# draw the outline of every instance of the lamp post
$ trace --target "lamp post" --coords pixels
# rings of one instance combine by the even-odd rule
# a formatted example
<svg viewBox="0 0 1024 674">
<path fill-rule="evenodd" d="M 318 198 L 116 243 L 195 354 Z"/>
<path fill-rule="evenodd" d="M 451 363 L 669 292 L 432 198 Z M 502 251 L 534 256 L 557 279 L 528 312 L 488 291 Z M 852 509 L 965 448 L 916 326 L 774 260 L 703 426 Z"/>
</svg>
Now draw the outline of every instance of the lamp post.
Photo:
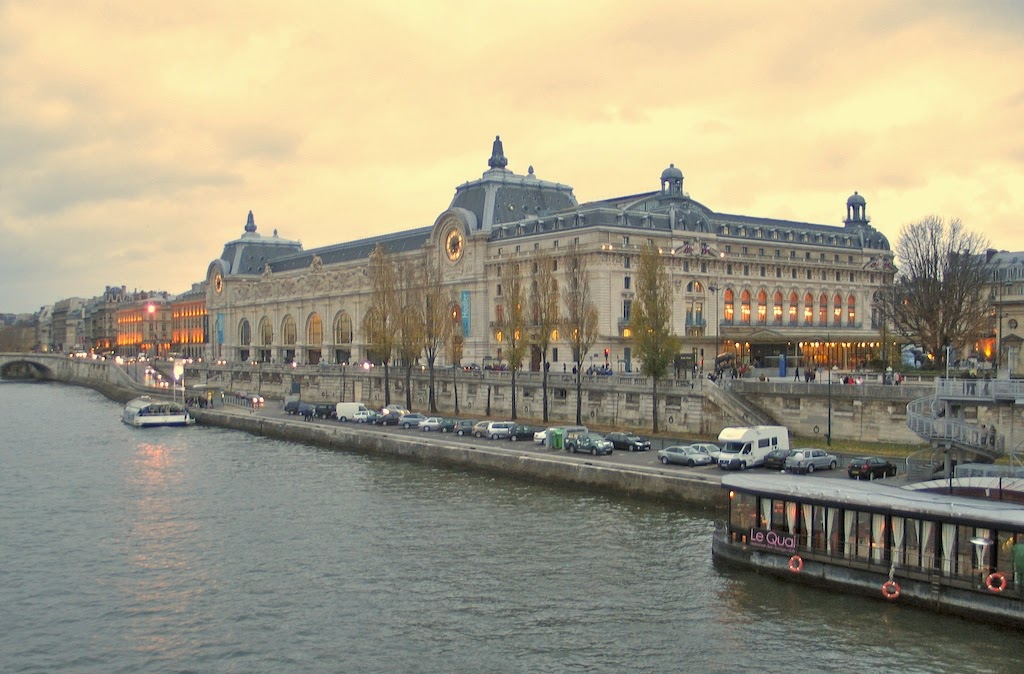
<svg viewBox="0 0 1024 674">
<path fill-rule="evenodd" d="M 827 428 L 826 443 L 828 447 L 831 447 L 832 429 L 832 372 L 835 366 L 830 366 L 828 372 L 828 413 Z"/>
</svg>

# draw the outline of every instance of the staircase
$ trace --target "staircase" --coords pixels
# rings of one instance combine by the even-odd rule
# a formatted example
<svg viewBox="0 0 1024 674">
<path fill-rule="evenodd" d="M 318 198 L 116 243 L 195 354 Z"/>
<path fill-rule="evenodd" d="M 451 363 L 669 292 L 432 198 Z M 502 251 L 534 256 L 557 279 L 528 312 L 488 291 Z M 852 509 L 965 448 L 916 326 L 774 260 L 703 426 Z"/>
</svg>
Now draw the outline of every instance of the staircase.
<svg viewBox="0 0 1024 674">
<path fill-rule="evenodd" d="M 703 385 L 704 395 L 722 410 L 724 416 L 734 421 L 736 426 L 778 425 L 778 422 L 766 414 L 750 405 L 741 397 L 732 392 L 726 383 L 718 384 L 708 382 Z"/>
</svg>

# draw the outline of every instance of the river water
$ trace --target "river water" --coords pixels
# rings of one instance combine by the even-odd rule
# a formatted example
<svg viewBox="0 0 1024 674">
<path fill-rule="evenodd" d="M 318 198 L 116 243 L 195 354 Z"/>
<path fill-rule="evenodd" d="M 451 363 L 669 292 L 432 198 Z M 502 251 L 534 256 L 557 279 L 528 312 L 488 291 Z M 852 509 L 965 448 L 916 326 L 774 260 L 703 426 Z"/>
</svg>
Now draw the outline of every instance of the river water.
<svg viewBox="0 0 1024 674">
<path fill-rule="evenodd" d="M 718 571 L 711 563 L 712 514 L 277 441 L 216 428 L 134 429 L 119 422 L 120 406 L 87 389 L 41 384 L 0 383 L 0 672 L 733 672 L 748 668 L 763 671 L 1020 672 L 1024 649 L 1018 633 L 887 604 L 799 587 L 747 573 Z"/>
</svg>

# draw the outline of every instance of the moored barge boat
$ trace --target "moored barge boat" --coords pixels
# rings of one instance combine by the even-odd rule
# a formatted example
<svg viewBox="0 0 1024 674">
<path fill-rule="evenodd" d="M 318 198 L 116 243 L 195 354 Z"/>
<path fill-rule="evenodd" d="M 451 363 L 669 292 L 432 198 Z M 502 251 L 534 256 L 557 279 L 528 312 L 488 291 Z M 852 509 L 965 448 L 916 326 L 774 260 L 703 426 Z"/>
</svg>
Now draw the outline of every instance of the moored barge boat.
<svg viewBox="0 0 1024 674">
<path fill-rule="evenodd" d="M 711 551 L 716 562 L 735 565 L 794 581 L 1002 624 L 1024 628 L 1024 507 L 1017 503 L 919 491 L 868 482 L 792 476 L 739 474 L 722 477 L 722 486 L 729 491 L 727 520 L 716 528 Z"/>
<path fill-rule="evenodd" d="M 179 403 L 154 400 L 146 395 L 129 401 L 125 406 L 122 413 L 122 420 L 127 424 L 138 427 L 179 426 L 188 426 L 194 424 L 195 420 L 185 405 Z"/>
</svg>

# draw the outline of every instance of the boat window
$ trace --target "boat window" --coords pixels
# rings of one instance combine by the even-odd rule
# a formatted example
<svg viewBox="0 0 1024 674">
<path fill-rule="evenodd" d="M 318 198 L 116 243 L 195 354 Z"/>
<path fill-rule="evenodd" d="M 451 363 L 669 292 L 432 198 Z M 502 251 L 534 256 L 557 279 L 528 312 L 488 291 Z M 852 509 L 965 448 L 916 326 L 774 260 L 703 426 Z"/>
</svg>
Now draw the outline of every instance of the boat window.
<svg viewBox="0 0 1024 674">
<path fill-rule="evenodd" d="M 756 498 L 753 494 L 737 492 L 731 502 L 730 521 L 731 526 L 744 531 L 757 527 L 756 506 Z"/>
</svg>

